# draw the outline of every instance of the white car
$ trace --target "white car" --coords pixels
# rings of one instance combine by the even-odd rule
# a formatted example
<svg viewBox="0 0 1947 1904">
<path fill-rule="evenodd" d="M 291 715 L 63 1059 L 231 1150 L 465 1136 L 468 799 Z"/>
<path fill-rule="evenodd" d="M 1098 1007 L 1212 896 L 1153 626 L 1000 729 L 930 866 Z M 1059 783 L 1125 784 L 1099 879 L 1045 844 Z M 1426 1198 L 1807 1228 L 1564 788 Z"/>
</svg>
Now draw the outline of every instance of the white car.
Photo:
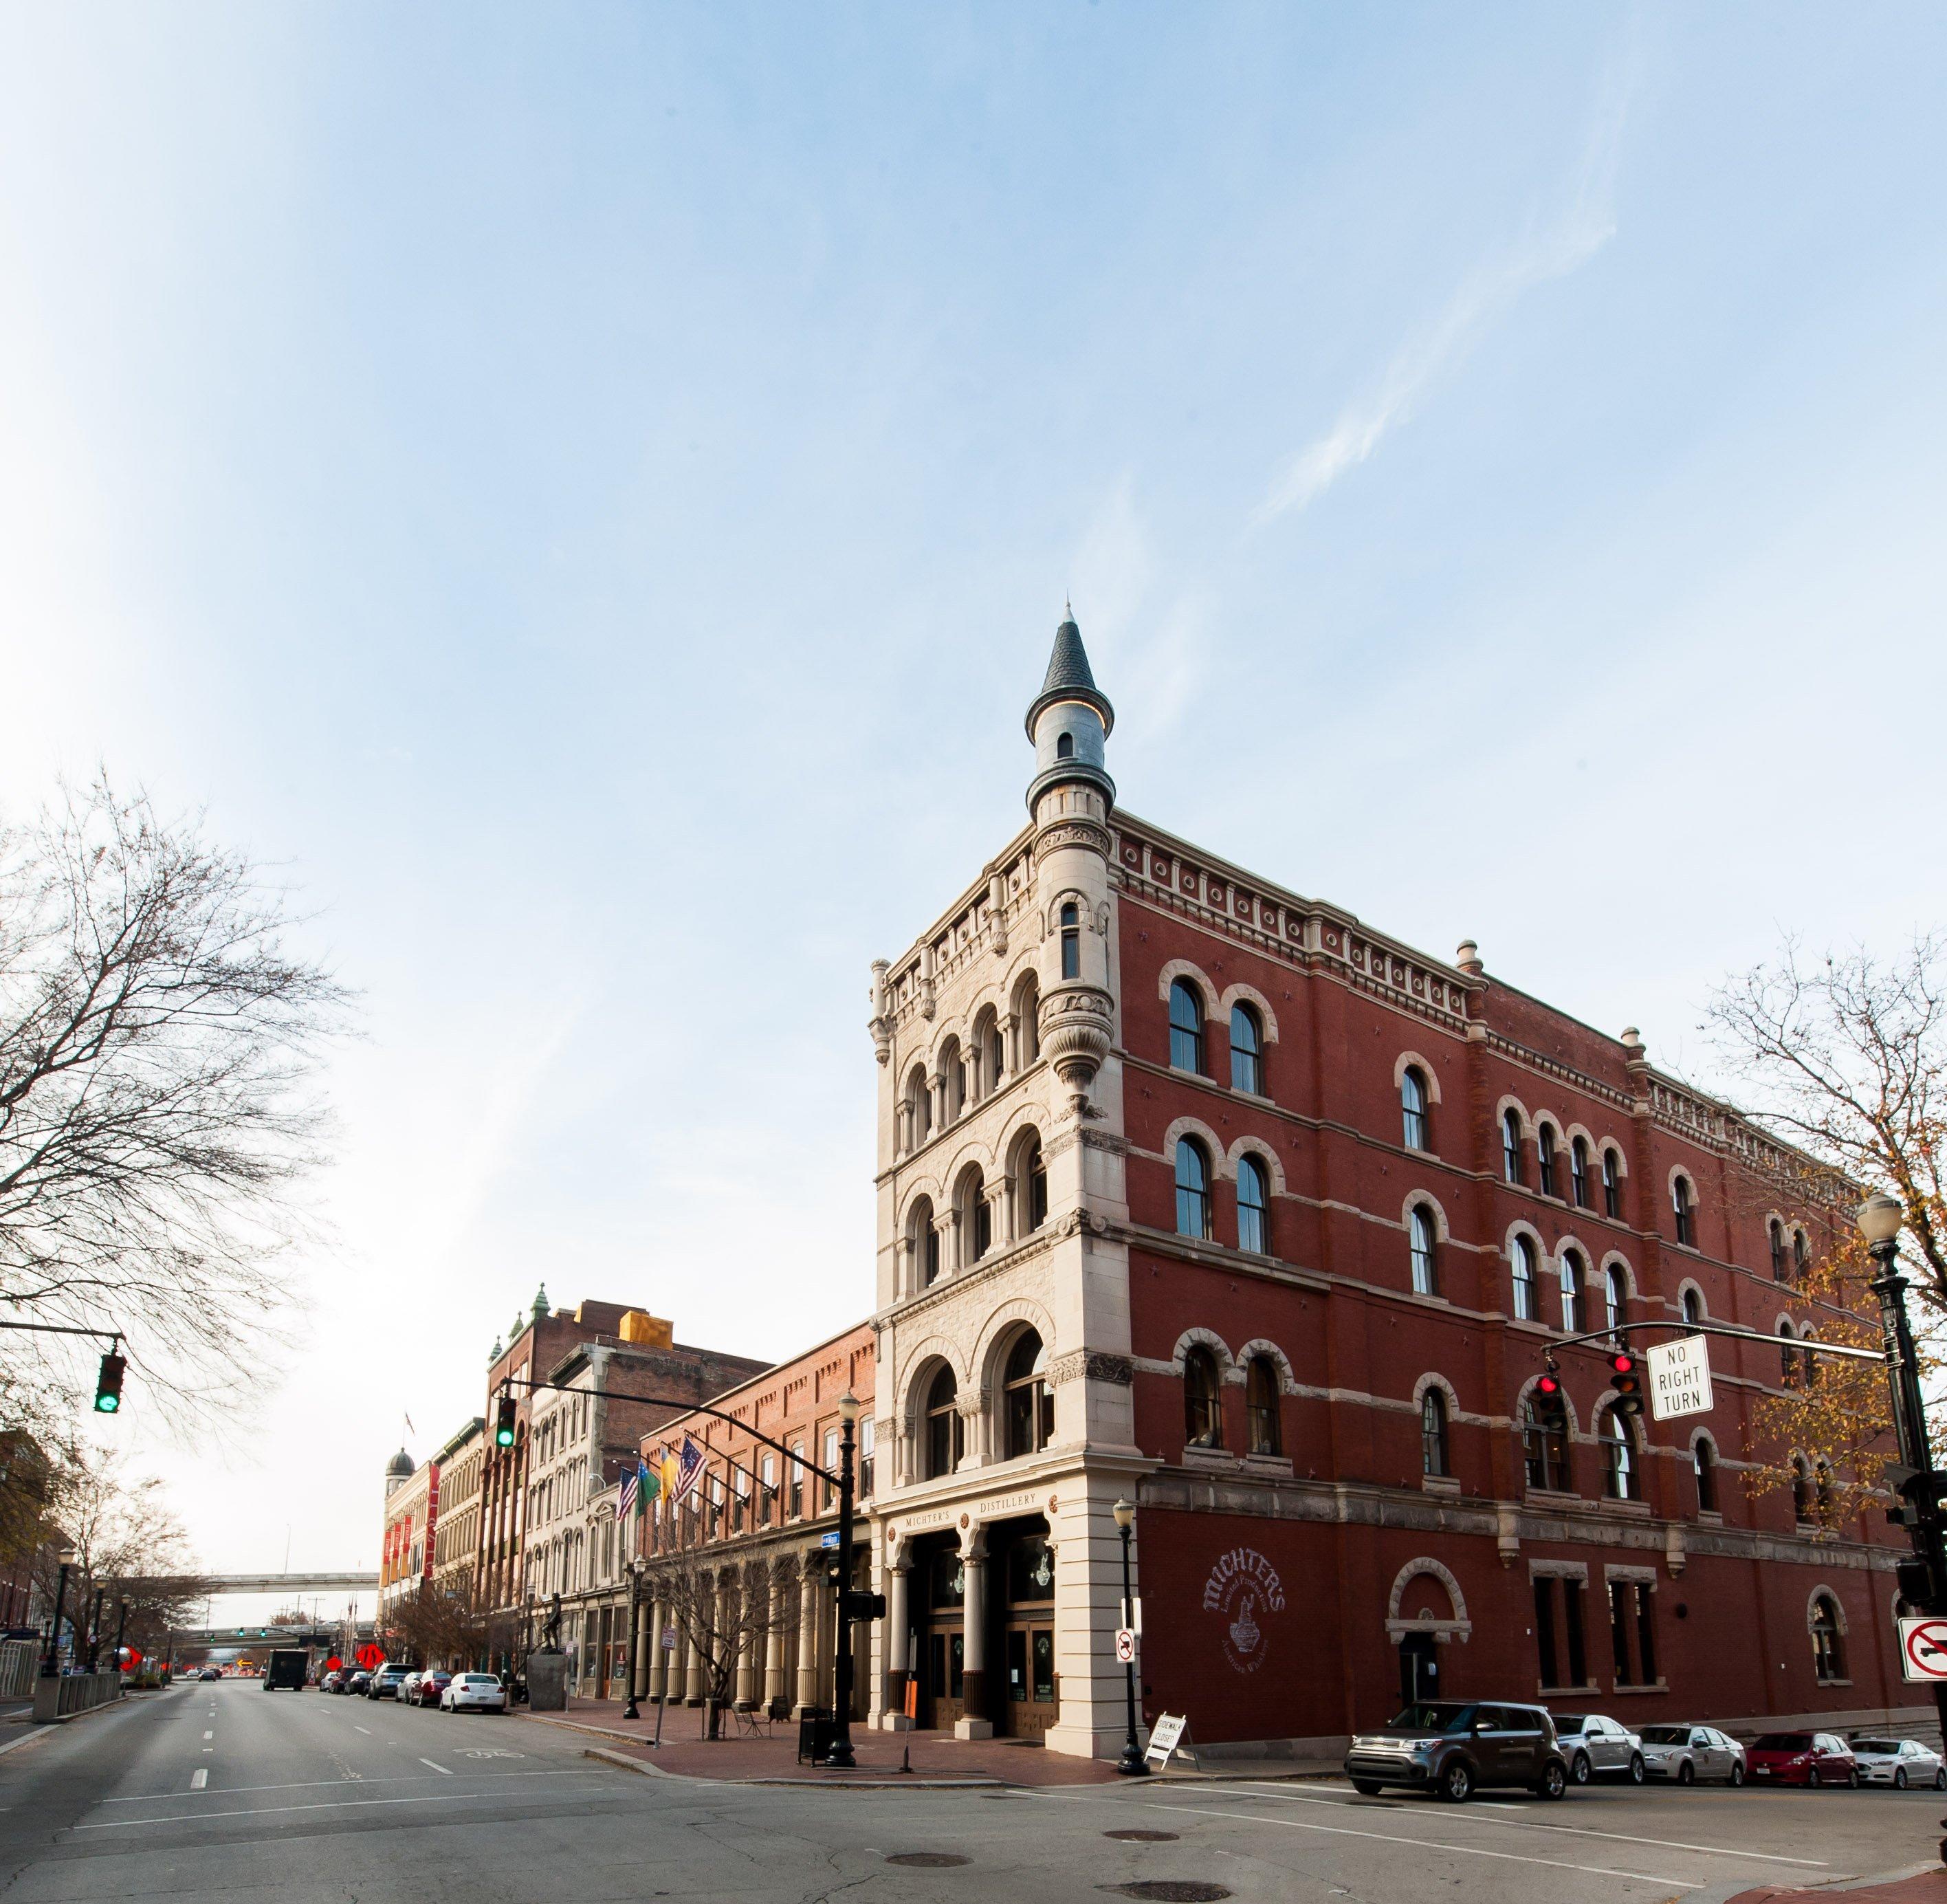
<svg viewBox="0 0 1947 1904">
<path fill-rule="evenodd" d="M 1931 1786 L 1936 1790 L 1947 1790 L 1947 1763 L 1939 1753 L 1914 1741 L 1856 1736 L 1849 1741 L 1856 1763 L 1859 1783 L 1888 1785 L 1902 1790 L 1911 1786 Z"/>
<path fill-rule="evenodd" d="M 492 1673 L 457 1673 L 441 1695 L 440 1707 L 442 1711 L 481 1711 L 504 1713 L 507 1708 L 506 1692 L 499 1677 Z"/>
<path fill-rule="evenodd" d="M 1734 1786 L 1742 1785 L 1747 1774 L 1743 1746 L 1712 1727 L 1695 1725 L 1652 1724 L 1644 1727 L 1640 1735 L 1645 1771 L 1650 1776 L 1670 1779 L 1685 1785 L 1700 1779 L 1723 1779 Z"/>
</svg>

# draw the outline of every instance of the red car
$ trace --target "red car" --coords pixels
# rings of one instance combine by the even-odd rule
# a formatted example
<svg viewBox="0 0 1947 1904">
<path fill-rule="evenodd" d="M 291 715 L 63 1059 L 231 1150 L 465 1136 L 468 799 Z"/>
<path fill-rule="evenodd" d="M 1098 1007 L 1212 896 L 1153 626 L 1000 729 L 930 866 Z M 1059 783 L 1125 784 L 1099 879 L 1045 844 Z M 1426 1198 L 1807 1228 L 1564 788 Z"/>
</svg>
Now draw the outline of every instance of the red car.
<svg viewBox="0 0 1947 1904">
<path fill-rule="evenodd" d="M 1774 1732 L 1761 1735 L 1746 1749 L 1749 1779 L 1755 1785 L 1790 1785 L 1816 1788 L 1826 1785 L 1857 1785 L 1858 1766 L 1849 1745 L 1834 1735 L 1815 1732 Z"/>
<path fill-rule="evenodd" d="M 429 1670 L 421 1673 L 414 1691 L 414 1702 L 422 1707 L 438 1707 L 444 1691 L 453 1676 L 448 1672 Z"/>
</svg>

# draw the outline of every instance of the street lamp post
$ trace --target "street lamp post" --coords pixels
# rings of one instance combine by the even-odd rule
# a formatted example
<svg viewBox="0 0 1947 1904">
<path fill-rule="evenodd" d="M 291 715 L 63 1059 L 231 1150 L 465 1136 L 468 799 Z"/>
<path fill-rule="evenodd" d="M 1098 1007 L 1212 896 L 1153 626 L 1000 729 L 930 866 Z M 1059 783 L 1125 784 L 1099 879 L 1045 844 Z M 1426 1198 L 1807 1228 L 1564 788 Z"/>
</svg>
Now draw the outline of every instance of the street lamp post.
<svg viewBox="0 0 1947 1904">
<path fill-rule="evenodd" d="M 852 1615 L 855 1427 L 860 1404 L 848 1390 L 838 1403 L 842 1426 L 840 1450 L 837 1624 L 835 1649 L 834 1728 L 825 1763 L 841 1769 L 853 1768 L 856 1764 L 850 1730 L 853 1682 Z"/>
<path fill-rule="evenodd" d="M 1149 1769 L 1141 1751 L 1138 1728 L 1134 1661 L 1125 1661 L 1125 1745 L 1116 1769 L 1124 1776 L 1146 1776 Z M 1131 1536 L 1135 1507 L 1125 1499 L 1119 1499 L 1112 1509 L 1121 1540 L 1123 1621 L 1125 1626 L 1134 1626 L 1131 1568 Z"/>
<path fill-rule="evenodd" d="M 101 1633 L 101 1613 L 105 1596 L 105 1587 L 98 1586 L 90 1616 L 88 1633 L 87 1670 L 91 1674 L 97 1670 Z"/>
<path fill-rule="evenodd" d="M 626 1720 L 640 1718 L 637 1701 L 637 1683 L 640 1669 L 639 1652 L 639 1587 L 646 1562 L 639 1554 L 630 1561 L 629 1630 L 627 1698 L 623 1716 Z"/>
<path fill-rule="evenodd" d="M 57 1676 L 60 1624 L 63 1613 L 66 1589 L 75 1550 L 71 1544 L 63 1540 L 55 1552 L 58 1565 L 57 1591 L 48 1644 L 41 1667 L 42 1677 Z"/>
<path fill-rule="evenodd" d="M 1915 1348 L 1905 1307 L 1907 1280 L 1899 1271 L 1898 1240 L 1905 1213 L 1897 1199 L 1877 1192 L 1860 1205 L 1856 1221 L 1879 1271 L 1870 1286 L 1880 1302 L 1883 1338 L 1900 1461 L 1911 1477 L 1902 1492 L 1918 1565 L 1914 1571 L 1924 1584 L 1919 1610 L 1931 1615 L 1947 1613 L 1947 1549 L 1940 1518 L 1939 1488 L 1926 1423 Z M 1944 1730 L 1947 1730 L 1947 1684 L 1935 1682 L 1933 1693 Z"/>
</svg>

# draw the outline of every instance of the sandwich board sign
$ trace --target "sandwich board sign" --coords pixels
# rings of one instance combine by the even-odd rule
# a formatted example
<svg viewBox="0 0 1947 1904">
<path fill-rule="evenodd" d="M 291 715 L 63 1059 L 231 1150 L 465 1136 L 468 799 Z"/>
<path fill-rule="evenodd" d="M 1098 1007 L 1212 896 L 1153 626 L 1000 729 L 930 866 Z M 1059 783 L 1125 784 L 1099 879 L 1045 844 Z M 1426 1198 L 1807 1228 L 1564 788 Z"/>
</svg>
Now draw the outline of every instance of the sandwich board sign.
<svg viewBox="0 0 1947 1904">
<path fill-rule="evenodd" d="M 1172 1756 L 1181 1751 L 1201 1769 L 1193 1745 L 1189 1742 L 1187 1715 L 1172 1715 L 1165 1713 L 1159 1714 L 1152 1729 L 1143 1757 L 1145 1764 L 1153 1762 L 1166 1768 Z"/>
<path fill-rule="evenodd" d="M 1661 1420 L 1709 1412 L 1713 1405 L 1707 1338 L 1700 1334 L 1649 1347 L 1645 1354 L 1653 1418 Z"/>
</svg>

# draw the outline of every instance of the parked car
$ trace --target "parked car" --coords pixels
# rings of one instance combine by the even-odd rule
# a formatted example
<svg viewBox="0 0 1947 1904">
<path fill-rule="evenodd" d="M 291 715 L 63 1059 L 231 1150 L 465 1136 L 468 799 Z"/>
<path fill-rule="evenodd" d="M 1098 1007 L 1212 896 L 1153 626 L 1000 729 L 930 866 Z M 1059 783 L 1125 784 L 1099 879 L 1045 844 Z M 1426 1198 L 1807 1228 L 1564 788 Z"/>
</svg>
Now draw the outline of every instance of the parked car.
<svg viewBox="0 0 1947 1904">
<path fill-rule="evenodd" d="M 342 1669 L 330 1669 L 323 1675 L 318 1682 L 319 1689 L 328 1694 L 342 1694 L 348 1675 Z"/>
<path fill-rule="evenodd" d="M 219 1670 L 212 1667 L 206 1667 L 197 1675 L 199 1682 L 221 1680 L 222 1675 Z"/>
<path fill-rule="evenodd" d="M 401 1664 L 388 1663 L 372 1673 L 367 1690 L 367 1696 L 375 1700 L 398 1697 L 401 1688 L 409 1675 L 409 1669 Z"/>
<path fill-rule="evenodd" d="M 400 1683 L 396 1696 L 401 1704 L 416 1704 L 418 1685 L 423 1675 L 420 1670 L 416 1669 L 408 1671 Z"/>
<path fill-rule="evenodd" d="M 1584 1785 L 1596 1776 L 1617 1776 L 1640 1785 L 1645 1775 L 1641 1737 L 1602 1714 L 1552 1714 L 1558 1745 L 1569 1765 L 1571 1782 Z"/>
<path fill-rule="evenodd" d="M 1430 1791 L 1447 1802 L 1463 1803 L 1478 1788 L 1494 1786 L 1523 1786 L 1548 1799 L 1560 1798 L 1567 1789 L 1570 1768 L 1557 1745 L 1553 1724 L 1547 1711 L 1537 1706 L 1436 1701 L 1411 1704 L 1380 1731 L 1354 1736 L 1344 1771 L 1357 1791 L 1370 1796 L 1388 1785 Z"/>
<path fill-rule="evenodd" d="M 1746 1752 L 1750 1777 L 1756 1783 L 1805 1785 L 1815 1788 L 1824 1785 L 1856 1785 L 1859 1779 L 1858 1766 L 1849 1748 L 1841 1738 L 1828 1732 L 1766 1732 L 1754 1741 Z"/>
<path fill-rule="evenodd" d="M 1650 1776 L 1669 1779 L 1685 1785 L 1701 1779 L 1723 1779 L 1733 1786 L 1742 1786 L 1746 1779 L 1745 1751 L 1739 1743 L 1713 1728 L 1695 1725 L 1654 1725 L 1644 1727 L 1640 1735 L 1645 1769 Z"/>
<path fill-rule="evenodd" d="M 1936 1790 L 1947 1790 L 1947 1763 L 1940 1754 L 1914 1741 L 1854 1736 L 1849 1741 L 1861 1784 L 1887 1784 L 1902 1790 L 1911 1786 L 1931 1786 Z"/>
<path fill-rule="evenodd" d="M 418 1675 L 411 1696 L 411 1702 L 422 1707 L 439 1707 L 442 1695 L 453 1676 L 443 1670 L 427 1670 Z"/>
<path fill-rule="evenodd" d="M 368 1693 L 370 1675 L 367 1670 L 361 1670 L 351 1673 L 347 1677 L 344 1689 L 348 1695 L 365 1696 Z"/>
<path fill-rule="evenodd" d="M 448 1713 L 466 1711 L 507 1711 L 507 1691 L 497 1676 L 491 1673 L 468 1673 L 454 1675 L 440 1696 L 440 1709 Z"/>
</svg>

